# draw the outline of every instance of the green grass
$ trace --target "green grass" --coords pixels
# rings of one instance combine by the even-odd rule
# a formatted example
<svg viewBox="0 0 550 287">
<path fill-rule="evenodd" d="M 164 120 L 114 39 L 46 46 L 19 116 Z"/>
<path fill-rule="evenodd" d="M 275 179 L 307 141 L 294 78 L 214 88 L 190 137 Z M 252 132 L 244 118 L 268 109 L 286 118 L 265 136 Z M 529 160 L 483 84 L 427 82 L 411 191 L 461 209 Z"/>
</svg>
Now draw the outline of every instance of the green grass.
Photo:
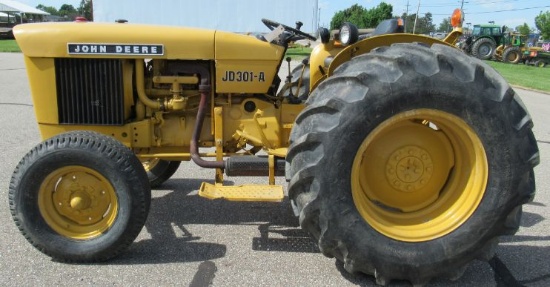
<svg viewBox="0 0 550 287">
<path fill-rule="evenodd" d="M 15 40 L 12 40 L 0 39 L 0 52 L 21 52 L 21 51 Z"/>
<path fill-rule="evenodd" d="M 510 84 L 542 91 L 550 92 L 550 68 L 540 68 L 532 66 L 520 64 L 515 65 L 506 63 L 491 61 L 485 61 L 491 66 L 497 70 Z"/>
<path fill-rule="evenodd" d="M 294 60 L 301 60 L 309 56 L 312 50 L 312 48 L 300 46 L 295 46 L 297 47 L 292 47 L 288 48 L 286 53 L 285 56 L 287 57 L 291 57 L 293 61 Z"/>
</svg>

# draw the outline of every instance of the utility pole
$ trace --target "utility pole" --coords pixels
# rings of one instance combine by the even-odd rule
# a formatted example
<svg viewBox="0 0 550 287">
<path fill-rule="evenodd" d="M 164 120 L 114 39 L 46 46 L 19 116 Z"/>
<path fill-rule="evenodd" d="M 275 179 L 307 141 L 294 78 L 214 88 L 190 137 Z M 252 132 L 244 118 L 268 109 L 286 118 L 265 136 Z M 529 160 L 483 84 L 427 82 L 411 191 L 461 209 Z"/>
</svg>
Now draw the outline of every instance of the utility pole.
<svg viewBox="0 0 550 287">
<path fill-rule="evenodd" d="M 414 23 L 413 30 L 413 34 L 415 34 L 415 30 L 417 22 L 418 17 L 419 9 L 421 2 L 420 0 L 419 0 L 417 8 L 417 10 Z"/>
<path fill-rule="evenodd" d="M 408 16 L 409 0 L 407 0 L 406 10 L 405 14 L 404 25 L 404 33 L 408 32 L 407 31 L 408 17 Z"/>
<path fill-rule="evenodd" d="M 464 0 L 461 0 L 461 8 L 460 8 L 463 19 L 461 20 L 464 21 L 465 19 L 463 9 L 464 4 Z"/>
</svg>

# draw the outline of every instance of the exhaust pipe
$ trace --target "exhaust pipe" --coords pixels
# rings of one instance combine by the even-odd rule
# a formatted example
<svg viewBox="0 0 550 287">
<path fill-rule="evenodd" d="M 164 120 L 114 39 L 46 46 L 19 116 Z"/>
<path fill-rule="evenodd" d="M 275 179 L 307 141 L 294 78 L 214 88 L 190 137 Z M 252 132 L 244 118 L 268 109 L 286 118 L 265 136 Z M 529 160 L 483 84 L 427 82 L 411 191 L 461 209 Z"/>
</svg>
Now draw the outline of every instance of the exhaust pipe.
<svg viewBox="0 0 550 287">
<path fill-rule="evenodd" d="M 269 162 L 267 156 L 234 156 L 229 158 L 225 162 L 225 171 L 226 175 L 231 176 L 269 176 Z M 275 158 L 275 176 L 283 176 L 285 173 L 285 160 L 281 158 Z"/>
</svg>

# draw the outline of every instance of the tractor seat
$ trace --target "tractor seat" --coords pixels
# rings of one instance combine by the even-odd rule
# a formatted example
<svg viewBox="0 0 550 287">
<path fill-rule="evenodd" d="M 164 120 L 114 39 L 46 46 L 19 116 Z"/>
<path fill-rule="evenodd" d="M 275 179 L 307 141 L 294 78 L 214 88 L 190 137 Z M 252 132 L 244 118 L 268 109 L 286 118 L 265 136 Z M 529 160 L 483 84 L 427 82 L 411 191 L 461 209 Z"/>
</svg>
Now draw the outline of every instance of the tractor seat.
<svg viewBox="0 0 550 287">
<path fill-rule="evenodd" d="M 400 33 L 403 32 L 403 26 L 399 24 L 399 20 L 397 19 L 388 19 L 379 23 L 377 27 L 376 27 L 374 31 L 368 34 L 360 35 L 359 38 L 360 40 L 363 39 L 379 35 L 396 33 Z"/>
</svg>

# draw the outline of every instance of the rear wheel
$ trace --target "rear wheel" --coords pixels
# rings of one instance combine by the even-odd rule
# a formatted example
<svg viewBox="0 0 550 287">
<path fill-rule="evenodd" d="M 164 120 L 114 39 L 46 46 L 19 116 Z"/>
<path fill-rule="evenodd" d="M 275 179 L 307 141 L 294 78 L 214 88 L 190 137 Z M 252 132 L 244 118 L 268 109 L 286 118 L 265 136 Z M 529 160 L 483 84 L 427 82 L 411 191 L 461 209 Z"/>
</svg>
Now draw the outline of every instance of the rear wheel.
<svg viewBox="0 0 550 287">
<path fill-rule="evenodd" d="M 180 161 L 170 161 L 164 160 L 157 158 L 154 158 L 141 161 L 146 172 L 151 187 L 158 187 L 167 180 L 176 172 L 179 167 L 181 163 Z"/>
<path fill-rule="evenodd" d="M 479 59 L 484 60 L 488 60 L 492 58 L 494 54 L 496 48 L 496 44 L 495 43 L 492 39 L 488 38 L 483 38 L 476 40 L 472 47 L 472 55 Z"/>
<path fill-rule="evenodd" d="M 137 236 L 144 225 L 150 205 L 150 188 L 144 171 L 139 161 L 129 149 L 112 138 L 97 133 L 77 131 L 59 135 L 45 141 L 34 148 L 21 160 L 11 179 L 9 193 L 10 209 L 14 220 L 20 231 L 31 244 L 39 250 L 57 260 L 63 261 L 84 262 L 104 261 L 117 255 L 127 248 Z"/>
<path fill-rule="evenodd" d="M 507 48 L 503 53 L 503 61 L 507 63 L 517 64 L 521 61 L 522 57 L 522 55 L 521 51 L 519 47 L 509 47 L 511 48 Z"/>
<path fill-rule="evenodd" d="M 531 200 L 534 194 L 534 179 L 533 168 L 538 162 L 538 149 L 531 129 L 532 123 L 519 98 L 503 79 L 490 67 L 447 46 L 435 45 L 431 48 L 410 44 L 399 44 L 391 47 L 385 47 L 355 58 L 344 64 L 312 93 L 304 110 L 298 117 L 291 134 L 291 144 L 288 155 L 289 196 L 303 228 L 311 232 L 325 255 L 338 258 L 349 272 L 362 272 L 375 275 L 377 282 L 383 285 L 394 279 L 408 280 L 414 284 L 422 284 L 437 276 L 459 278 L 470 260 L 491 258 L 499 235 L 514 233 L 518 227 L 522 204 Z"/>
</svg>

